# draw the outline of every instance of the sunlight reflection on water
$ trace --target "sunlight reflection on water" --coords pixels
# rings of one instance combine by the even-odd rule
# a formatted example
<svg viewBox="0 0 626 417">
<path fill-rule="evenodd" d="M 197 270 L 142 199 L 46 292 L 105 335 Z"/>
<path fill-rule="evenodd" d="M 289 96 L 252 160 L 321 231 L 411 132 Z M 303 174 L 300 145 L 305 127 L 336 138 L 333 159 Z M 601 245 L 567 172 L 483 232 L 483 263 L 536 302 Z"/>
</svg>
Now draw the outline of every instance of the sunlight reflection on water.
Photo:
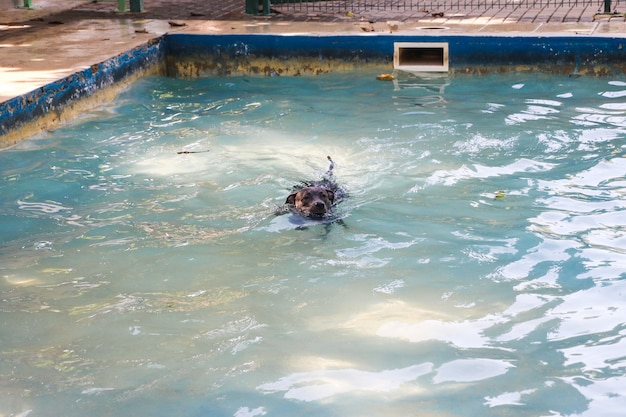
<svg viewBox="0 0 626 417">
<path fill-rule="evenodd" d="M 493 415 L 618 416 L 625 405 L 624 357 L 626 246 L 623 219 L 626 183 L 624 83 L 612 80 L 519 75 L 422 79 L 404 75 L 397 84 L 376 82 L 374 74 L 338 74 L 313 78 L 237 78 L 186 80 L 149 77 L 139 81 L 116 101 L 114 111 L 94 111 L 72 124 L 0 152 L 0 314 L 0 415 L 75 416 L 91 415 L 268 416 L 300 415 L 441 416 Z M 321 177 L 327 168 L 326 154 L 336 160 L 335 179 L 349 196 L 337 207 L 334 221 L 317 221 L 277 212 L 296 183 Z"/>
</svg>

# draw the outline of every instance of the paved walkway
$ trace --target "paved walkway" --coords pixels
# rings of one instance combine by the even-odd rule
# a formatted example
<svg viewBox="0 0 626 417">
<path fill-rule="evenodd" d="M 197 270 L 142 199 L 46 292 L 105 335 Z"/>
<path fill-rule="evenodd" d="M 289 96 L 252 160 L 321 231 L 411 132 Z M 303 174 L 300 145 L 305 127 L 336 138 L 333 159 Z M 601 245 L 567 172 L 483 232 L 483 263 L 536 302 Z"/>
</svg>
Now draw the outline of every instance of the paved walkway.
<svg viewBox="0 0 626 417">
<path fill-rule="evenodd" d="M 363 1 L 354 0 L 356 10 L 346 12 L 344 2 L 337 2 L 337 6 L 328 5 L 334 2 L 324 2 L 297 4 L 272 5 L 270 16 L 259 16 L 269 21 L 330 22 L 344 22 L 360 18 L 371 20 L 419 21 L 424 22 L 428 21 L 440 23 L 465 20 L 504 20 L 510 23 L 552 23 L 585 22 L 593 21 L 595 15 L 603 6 L 603 1 L 597 0 L 590 5 L 582 2 L 569 5 L 564 2 L 547 7 L 517 7 L 505 6 L 504 0 L 499 6 L 491 7 L 464 6 L 465 0 L 443 2 L 444 6 L 430 7 L 434 10 L 425 10 L 421 7 L 392 9 L 386 10 L 371 6 L 376 0 Z M 244 14 L 244 0 L 144 0 L 144 12 L 139 14 L 142 18 L 168 20 L 172 19 L 195 20 L 247 20 L 256 18 Z M 2 0 L 0 0 L 0 23 L 29 21 L 34 17 L 48 16 L 58 14 L 58 18 L 71 19 L 118 19 L 128 15 L 117 12 L 117 1 L 113 0 L 98 1 L 70 0 L 32 0 L 35 7 L 31 10 L 9 7 L 2 8 Z M 8 4 L 17 0 L 3 0 Z"/>
<path fill-rule="evenodd" d="M 169 32 L 204 33 L 365 33 L 387 33 L 391 30 L 400 33 L 508 34 L 512 36 L 538 35 L 547 36 L 559 35 L 590 36 L 606 35 L 626 37 L 626 24 L 623 15 L 603 16 L 594 20 L 598 8 L 581 6 L 540 8 L 468 8 L 450 7 L 434 10 L 387 11 L 381 10 L 360 10 L 353 12 L 326 13 L 322 10 L 304 9 L 288 5 L 283 6 L 275 5 L 271 16 L 249 16 L 244 13 L 245 0 L 144 0 L 145 11 L 140 13 L 117 12 L 117 1 L 67 0 L 32 0 L 35 7 L 31 10 L 10 7 L 14 0 L 0 0 L 0 102 L 27 92 L 137 46 L 152 38 Z"/>
</svg>

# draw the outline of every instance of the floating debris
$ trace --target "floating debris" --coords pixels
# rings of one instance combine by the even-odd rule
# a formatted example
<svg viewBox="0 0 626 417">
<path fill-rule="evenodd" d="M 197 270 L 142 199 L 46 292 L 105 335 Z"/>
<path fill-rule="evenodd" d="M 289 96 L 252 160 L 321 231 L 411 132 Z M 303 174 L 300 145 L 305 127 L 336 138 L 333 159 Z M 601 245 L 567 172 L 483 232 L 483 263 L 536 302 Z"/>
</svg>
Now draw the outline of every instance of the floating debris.
<svg viewBox="0 0 626 417">
<path fill-rule="evenodd" d="M 391 74 L 384 73 L 386 74 L 381 74 L 376 77 L 377 80 L 386 81 L 391 81 L 395 80 L 395 76 L 394 76 Z"/>
<path fill-rule="evenodd" d="M 205 153 L 210 151 L 208 150 L 203 150 L 201 151 L 178 151 L 177 154 L 188 154 Z"/>
</svg>

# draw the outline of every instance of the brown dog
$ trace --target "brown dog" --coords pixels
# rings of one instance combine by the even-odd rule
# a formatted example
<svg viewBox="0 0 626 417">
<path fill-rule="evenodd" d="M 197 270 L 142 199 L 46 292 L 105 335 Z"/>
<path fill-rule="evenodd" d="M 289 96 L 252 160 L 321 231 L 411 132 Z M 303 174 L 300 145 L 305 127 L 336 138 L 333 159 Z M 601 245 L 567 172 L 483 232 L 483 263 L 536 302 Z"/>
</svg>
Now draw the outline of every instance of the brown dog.
<svg viewBox="0 0 626 417">
<path fill-rule="evenodd" d="M 331 210 L 334 205 L 341 201 L 345 194 L 341 188 L 337 186 L 333 179 L 333 175 L 334 163 L 330 156 L 326 157 L 330 163 L 329 169 L 320 181 L 312 181 L 302 182 L 301 185 L 295 186 L 291 194 L 287 197 L 283 209 L 287 209 L 287 211 L 294 211 L 306 217 L 321 218 L 326 218 L 332 214 Z"/>
<path fill-rule="evenodd" d="M 286 200 L 285 204 L 294 206 L 296 210 L 306 216 L 321 217 L 327 214 L 330 210 L 335 198 L 335 193 L 329 189 L 321 186 L 307 186 L 289 195 Z"/>
</svg>

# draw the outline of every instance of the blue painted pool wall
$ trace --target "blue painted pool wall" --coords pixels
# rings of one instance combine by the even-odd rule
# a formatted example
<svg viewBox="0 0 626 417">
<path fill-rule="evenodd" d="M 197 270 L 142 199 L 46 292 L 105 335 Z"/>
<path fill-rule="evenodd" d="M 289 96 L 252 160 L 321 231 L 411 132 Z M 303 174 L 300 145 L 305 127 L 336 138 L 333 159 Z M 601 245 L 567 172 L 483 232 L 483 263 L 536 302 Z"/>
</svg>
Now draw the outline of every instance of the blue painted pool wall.
<svg viewBox="0 0 626 417">
<path fill-rule="evenodd" d="M 0 104 L 0 136 L 5 135 L 10 131 L 45 115 L 58 114 L 74 103 L 91 95 L 96 92 L 124 79 L 131 75 L 155 66 L 163 61 L 165 49 L 162 38 L 158 38 L 153 41 L 97 64 L 59 80 L 55 81 L 21 96 L 16 97 Z"/>
<path fill-rule="evenodd" d="M 173 58 L 208 53 L 229 58 L 250 55 L 285 59 L 299 56 L 323 59 L 359 59 L 364 61 L 386 59 L 391 62 L 393 58 L 394 42 L 449 42 L 449 63 L 452 69 L 458 69 L 470 65 L 490 65 L 494 66 L 517 65 L 537 65 L 543 62 L 547 65 L 612 65 L 618 73 L 622 71 L 621 65 L 626 59 L 626 39 L 607 37 L 536 37 L 486 36 L 482 37 L 450 35 L 430 36 L 384 35 L 344 35 L 322 36 L 297 35 L 207 35 L 173 34 L 166 37 L 168 57 Z"/>
<path fill-rule="evenodd" d="M 365 35 L 283 35 L 267 34 L 211 35 L 171 34 L 153 40 L 145 44 L 28 93 L 0 104 L 0 145 L 7 145 L 8 134 L 44 116 L 57 115 L 59 121 L 64 111 L 74 103 L 133 75 L 142 73 L 155 67 L 164 68 L 179 60 L 197 74 L 202 75 L 202 65 L 210 69 L 224 62 L 234 61 L 232 68 L 258 57 L 272 60 L 272 64 L 307 57 L 309 61 L 324 63 L 320 70 L 331 68 L 339 61 L 347 61 L 354 67 L 369 63 L 389 65 L 392 69 L 394 42 L 449 42 L 449 63 L 452 71 L 480 73 L 498 67 L 508 71 L 528 66 L 525 70 L 545 70 L 549 72 L 563 68 L 566 73 L 576 72 L 599 75 L 626 75 L 626 52 L 624 46 L 626 39 L 611 37 L 590 37 L 568 36 L 564 37 L 460 36 L 456 35 L 414 36 L 389 34 Z M 257 71 L 260 64 L 255 61 L 250 68 Z"/>
</svg>

